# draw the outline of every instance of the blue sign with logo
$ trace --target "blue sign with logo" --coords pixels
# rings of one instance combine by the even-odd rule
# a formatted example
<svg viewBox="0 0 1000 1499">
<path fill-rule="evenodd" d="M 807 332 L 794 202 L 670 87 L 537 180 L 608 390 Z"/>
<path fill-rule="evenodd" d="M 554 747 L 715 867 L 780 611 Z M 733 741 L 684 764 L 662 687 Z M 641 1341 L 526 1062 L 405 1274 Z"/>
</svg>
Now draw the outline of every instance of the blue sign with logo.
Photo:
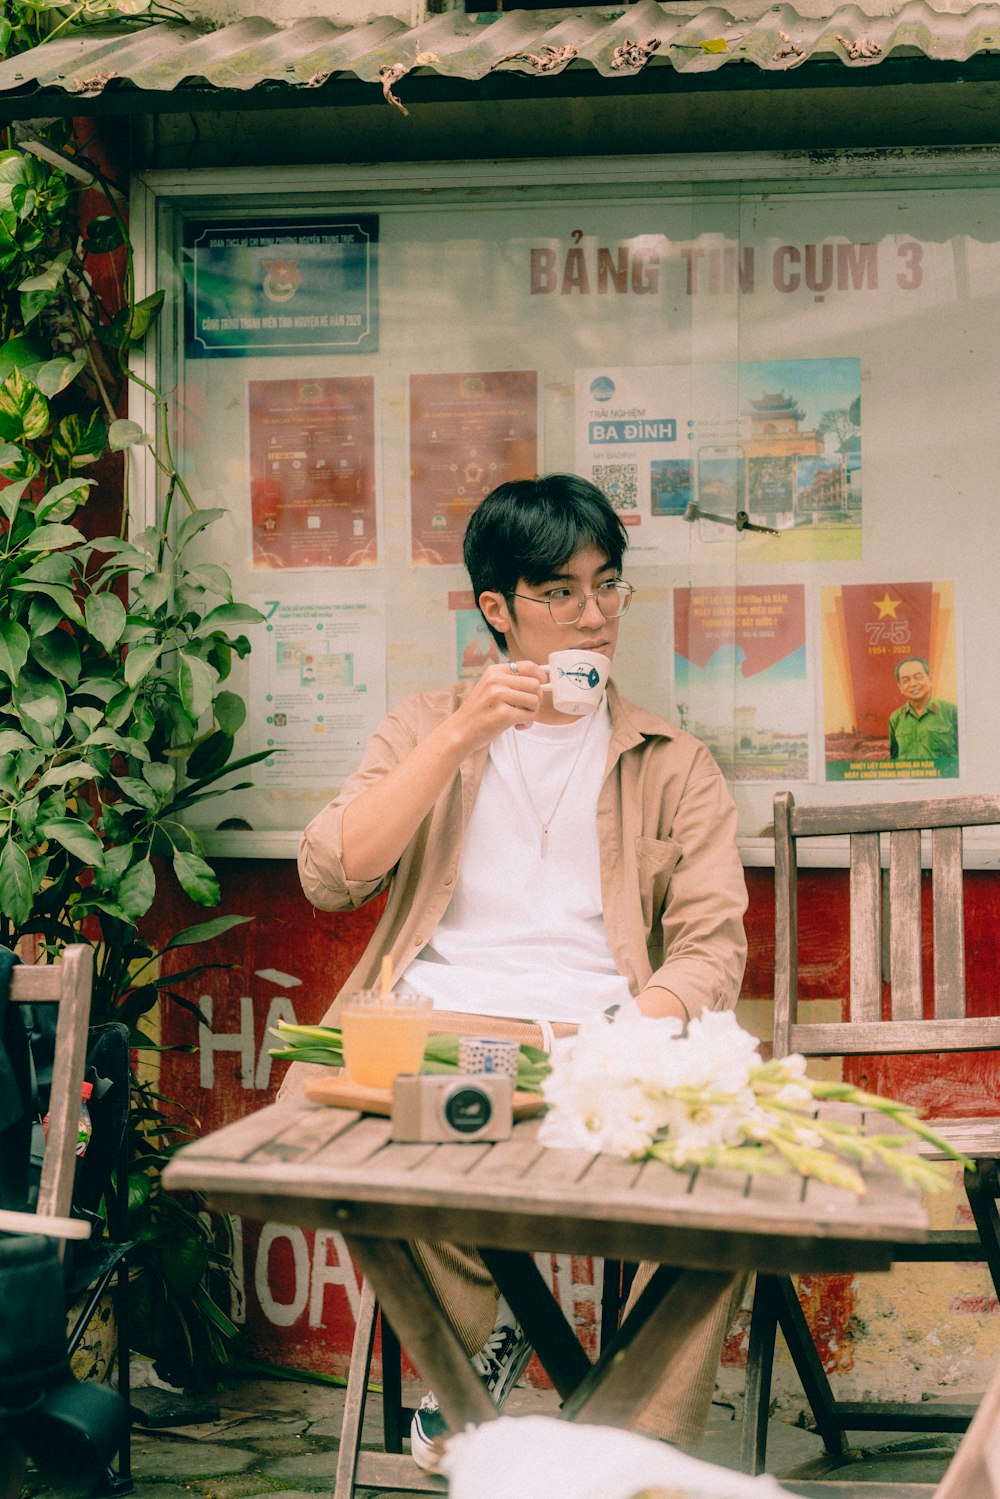
<svg viewBox="0 0 1000 1499">
<path fill-rule="evenodd" d="M 187 358 L 234 355 L 374 352 L 378 346 L 377 277 L 378 216 L 361 214 L 334 218 L 259 221 L 190 221 L 184 230 L 185 350 Z"/>
</svg>

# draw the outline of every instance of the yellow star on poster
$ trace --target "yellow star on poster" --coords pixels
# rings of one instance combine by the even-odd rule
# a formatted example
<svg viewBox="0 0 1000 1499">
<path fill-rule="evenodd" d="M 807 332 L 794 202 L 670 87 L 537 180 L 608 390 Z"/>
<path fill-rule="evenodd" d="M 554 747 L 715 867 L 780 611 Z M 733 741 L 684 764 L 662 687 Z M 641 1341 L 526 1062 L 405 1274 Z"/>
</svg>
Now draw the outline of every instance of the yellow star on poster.
<svg viewBox="0 0 1000 1499">
<path fill-rule="evenodd" d="M 899 599 L 891 599 L 887 590 L 882 599 L 874 601 L 874 605 L 879 611 L 878 615 L 879 619 L 883 619 L 887 617 L 896 618 L 896 610 L 903 601 Z"/>
</svg>

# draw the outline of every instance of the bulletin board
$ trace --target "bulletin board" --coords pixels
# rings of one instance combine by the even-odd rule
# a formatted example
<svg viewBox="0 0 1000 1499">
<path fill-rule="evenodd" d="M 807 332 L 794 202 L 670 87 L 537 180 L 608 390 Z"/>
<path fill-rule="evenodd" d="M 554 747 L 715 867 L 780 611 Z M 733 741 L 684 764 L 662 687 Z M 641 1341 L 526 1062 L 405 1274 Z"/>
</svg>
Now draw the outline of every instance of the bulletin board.
<svg viewBox="0 0 1000 1499">
<path fill-rule="evenodd" d="M 732 786 L 746 849 L 766 843 L 774 791 L 790 786 L 801 803 L 995 790 L 1000 703 L 982 688 L 992 664 L 997 391 L 1000 387 L 1000 185 L 994 176 L 947 174 L 947 157 L 897 165 L 891 182 L 861 176 L 847 155 L 808 183 L 764 160 L 700 161 L 571 162 L 398 169 L 377 191 L 360 172 L 148 174 L 133 209 L 150 227 L 145 282 L 171 288 L 157 359 L 161 388 L 173 389 L 174 450 L 196 502 L 227 510 L 204 536 L 206 560 L 224 560 L 238 596 L 263 612 L 237 686 L 249 705 L 240 751 L 273 750 L 255 771 L 256 788 L 203 806 L 210 849 L 287 856 L 307 820 L 336 792 L 383 713 L 405 695 L 476 674 L 495 654 L 461 568 L 461 539 L 470 510 L 499 482 L 546 472 L 579 472 L 611 496 L 631 538 L 624 573 L 637 589 L 613 669 L 622 690 L 707 741 Z M 907 709 L 900 668 L 928 677 L 932 720 Z"/>
</svg>

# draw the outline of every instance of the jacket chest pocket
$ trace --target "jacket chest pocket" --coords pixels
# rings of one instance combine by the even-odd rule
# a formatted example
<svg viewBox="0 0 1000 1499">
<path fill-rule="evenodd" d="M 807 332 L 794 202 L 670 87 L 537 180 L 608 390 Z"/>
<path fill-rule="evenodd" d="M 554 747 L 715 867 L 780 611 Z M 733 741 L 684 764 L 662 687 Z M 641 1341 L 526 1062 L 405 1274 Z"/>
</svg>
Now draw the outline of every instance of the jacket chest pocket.
<svg viewBox="0 0 1000 1499">
<path fill-rule="evenodd" d="M 656 839 L 640 835 L 636 839 L 636 855 L 640 898 L 644 923 L 648 933 L 659 919 L 665 902 L 670 878 L 682 854 L 682 847 L 672 839 Z"/>
</svg>

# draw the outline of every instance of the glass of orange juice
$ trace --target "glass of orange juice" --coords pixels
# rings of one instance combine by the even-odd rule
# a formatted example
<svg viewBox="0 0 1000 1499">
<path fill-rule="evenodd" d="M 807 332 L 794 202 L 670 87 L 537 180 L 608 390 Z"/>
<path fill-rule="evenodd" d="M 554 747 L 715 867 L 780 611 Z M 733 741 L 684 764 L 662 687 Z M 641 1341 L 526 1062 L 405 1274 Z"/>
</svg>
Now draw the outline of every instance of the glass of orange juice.
<svg viewBox="0 0 1000 1499">
<path fill-rule="evenodd" d="M 419 1073 L 430 1028 L 433 1004 L 431 998 L 398 988 L 385 993 L 377 989 L 359 990 L 345 996 L 341 1006 L 340 1019 L 344 1064 L 351 1082 L 368 1088 L 389 1089 L 398 1073 Z"/>
</svg>

